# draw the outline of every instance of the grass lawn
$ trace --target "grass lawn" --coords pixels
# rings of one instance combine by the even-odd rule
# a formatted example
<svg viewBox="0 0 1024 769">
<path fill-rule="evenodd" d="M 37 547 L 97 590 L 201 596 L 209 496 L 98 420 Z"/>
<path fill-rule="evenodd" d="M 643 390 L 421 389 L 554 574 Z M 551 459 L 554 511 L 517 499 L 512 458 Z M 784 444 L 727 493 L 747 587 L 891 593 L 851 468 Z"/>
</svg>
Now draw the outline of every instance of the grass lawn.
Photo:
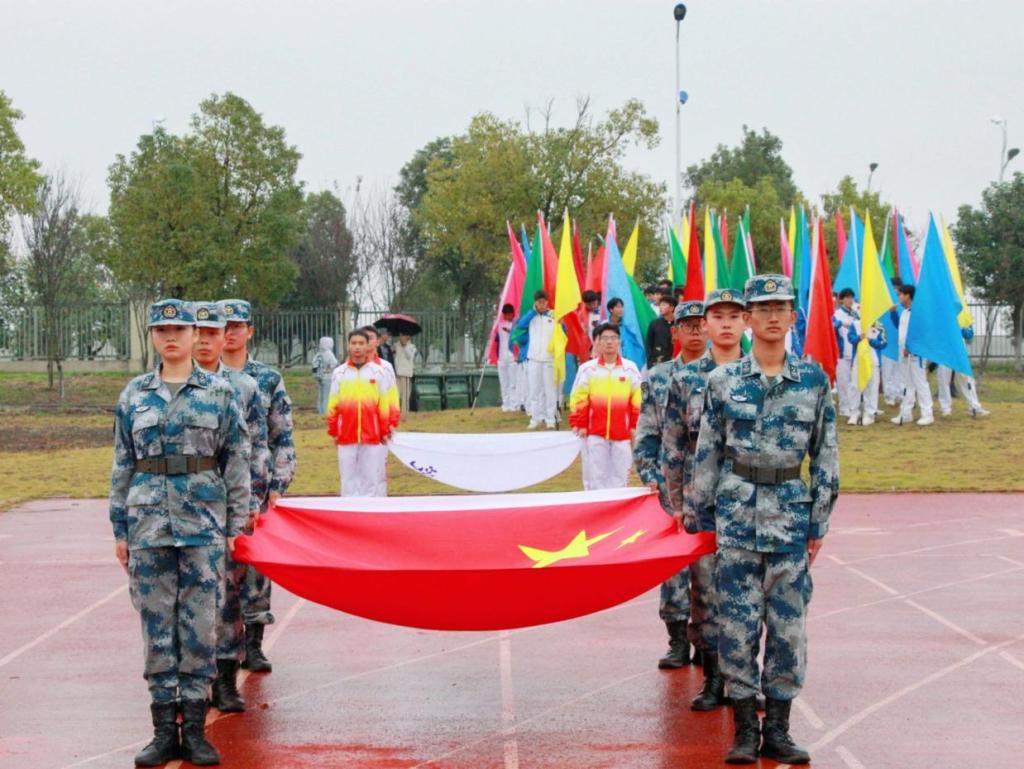
<svg viewBox="0 0 1024 769">
<path fill-rule="evenodd" d="M 978 385 L 983 404 L 993 412 L 989 419 L 968 418 L 963 401 L 954 400 L 954 417 L 938 418 L 934 427 L 894 426 L 887 421 L 893 409 L 875 425 L 866 429 L 840 423 L 841 490 L 849 492 L 926 491 L 1024 491 L 1024 378 L 1002 371 L 990 371 Z M 45 374 L 0 374 L 0 452 L 4 481 L 0 489 L 0 511 L 30 499 L 49 497 L 105 497 L 108 491 L 112 438 L 112 406 L 128 377 L 112 374 L 68 377 L 64 407 L 46 387 Z M 286 375 L 286 382 L 296 404 L 296 441 L 299 467 L 292 494 L 336 494 L 338 490 L 336 451 L 313 407 L 316 392 L 311 378 L 303 373 Z M 472 414 L 463 410 L 408 415 L 402 429 L 435 432 L 513 432 L 525 429 L 526 417 L 487 407 Z M 414 473 L 389 456 L 389 491 L 395 495 L 444 493 L 452 490 Z M 577 490 L 581 487 L 579 463 L 532 490 Z"/>
</svg>

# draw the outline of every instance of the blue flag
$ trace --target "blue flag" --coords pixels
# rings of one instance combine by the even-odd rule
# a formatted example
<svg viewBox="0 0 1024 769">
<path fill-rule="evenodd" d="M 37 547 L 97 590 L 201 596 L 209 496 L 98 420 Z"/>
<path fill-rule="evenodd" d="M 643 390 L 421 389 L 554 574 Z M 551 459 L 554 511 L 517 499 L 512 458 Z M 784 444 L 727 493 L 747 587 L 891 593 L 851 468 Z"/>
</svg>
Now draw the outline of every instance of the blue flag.
<svg viewBox="0 0 1024 769">
<path fill-rule="evenodd" d="M 860 300 L 861 280 L 861 262 L 864 246 L 864 226 L 862 221 L 851 208 L 851 217 L 850 230 L 843 259 L 833 281 L 833 290 L 836 294 L 846 287 L 853 290 L 856 298 Z"/>
<path fill-rule="evenodd" d="M 898 254 L 898 266 L 900 282 L 905 285 L 916 285 L 915 275 L 911 261 L 910 252 L 905 230 L 903 223 L 902 217 L 897 211 L 896 218 L 896 227 L 897 231 L 894 238 Z"/>
<path fill-rule="evenodd" d="M 951 277 L 934 218 L 930 217 L 928 234 L 923 253 L 921 271 L 912 304 L 906 346 L 910 352 L 927 360 L 971 376 L 972 369 L 957 317 L 962 307 Z"/>
<path fill-rule="evenodd" d="M 605 302 L 617 297 L 624 302 L 624 313 L 620 327 L 621 339 L 621 356 L 635 363 L 640 370 L 646 365 L 644 340 L 641 334 L 635 304 L 621 256 L 614 238 L 609 236 L 606 243 L 607 282 Z"/>
<path fill-rule="evenodd" d="M 800 265 L 799 286 L 794 287 L 798 289 L 798 305 L 805 313 L 809 305 L 809 298 L 811 278 L 811 243 L 808 228 L 808 221 L 802 207 L 799 214 L 799 230 L 800 246 L 799 251 Z"/>
</svg>

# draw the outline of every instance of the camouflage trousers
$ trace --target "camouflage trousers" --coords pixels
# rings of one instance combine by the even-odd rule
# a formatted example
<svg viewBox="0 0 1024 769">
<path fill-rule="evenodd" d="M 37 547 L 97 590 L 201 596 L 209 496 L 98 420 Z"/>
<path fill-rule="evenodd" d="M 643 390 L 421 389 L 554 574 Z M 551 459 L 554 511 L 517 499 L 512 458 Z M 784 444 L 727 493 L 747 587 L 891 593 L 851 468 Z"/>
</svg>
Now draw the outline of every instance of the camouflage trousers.
<svg viewBox="0 0 1024 769">
<path fill-rule="evenodd" d="M 246 624 L 273 624 L 275 620 L 271 610 L 271 580 L 251 566 L 247 566 L 241 588 L 241 604 L 244 622 Z"/>
<path fill-rule="evenodd" d="M 225 554 L 225 576 L 223 598 L 220 609 L 217 639 L 217 659 L 221 659 L 241 661 L 244 657 L 244 629 L 241 596 L 243 585 L 249 568 L 247 564 L 235 561 L 229 554 Z"/>
<path fill-rule="evenodd" d="M 131 550 L 129 560 L 129 589 L 133 606 L 140 613 L 145 657 L 144 674 L 153 702 L 172 702 L 180 695 L 182 699 L 205 699 L 216 672 L 217 631 L 225 564 L 225 546 L 221 544 L 208 546 L 140 548 Z"/>
<path fill-rule="evenodd" d="M 793 700 L 802 689 L 806 668 L 806 609 L 813 592 L 807 553 L 764 553 L 724 547 L 717 552 L 718 642 L 720 668 L 733 698 L 740 699 L 755 696 L 760 688 L 770 699 Z M 758 661 L 762 623 L 765 629 L 764 669 L 759 678 Z"/>
<path fill-rule="evenodd" d="M 700 650 L 717 652 L 718 642 L 717 619 L 717 602 L 715 580 L 717 562 L 715 552 L 701 557 L 690 565 L 690 619 L 687 630 L 689 642 Z"/>
<path fill-rule="evenodd" d="M 665 623 L 674 622 L 689 622 L 691 610 L 690 601 L 690 568 L 686 567 L 661 585 L 660 594 L 659 616 Z"/>
</svg>

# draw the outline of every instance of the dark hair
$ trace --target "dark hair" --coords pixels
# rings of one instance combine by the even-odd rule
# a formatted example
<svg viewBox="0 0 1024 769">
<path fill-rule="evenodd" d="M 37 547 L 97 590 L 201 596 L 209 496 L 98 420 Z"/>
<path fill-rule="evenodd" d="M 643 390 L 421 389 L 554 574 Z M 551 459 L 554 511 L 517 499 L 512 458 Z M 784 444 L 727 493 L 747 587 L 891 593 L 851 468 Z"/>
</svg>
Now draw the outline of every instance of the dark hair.
<svg viewBox="0 0 1024 769">
<path fill-rule="evenodd" d="M 621 338 L 621 332 L 617 324 L 606 322 L 597 325 L 592 332 L 593 339 L 596 340 L 605 331 L 611 331 Z"/>
<path fill-rule="evenodd" d="M 675 308 L 678 304 L 678 299 L 670 294 L 662 294 L 657 303 L 666 303 Z"/>
<path fill-rule="evenodd" d="M 546 291 L 542 289 L 535 291 L 533 298 L 534 298 L 534 301 L 538 301 L 542 299 L 549 300 L 549 297 Z"/>
<path fill-rule="evenodd" d="M 377 328 L 371 325 L 367 325 L 357 330 L 362 331 L 364 335 L 369 339 L 369 334 L 373 334 L 378 339 L 380 335 Z"/>
<path fill-rule="evenodd" d="M 587 290 L 582 293 L 582 302 L 587 303 L 594 301 L 600 301 L 600 296 L 598 292 L 591 290 Z"/>
<path fill-rule="evenodd" d="M 681 286 L 675 287 L 674 294 L 677 298 L 677 302 L 681 299 L 685 292 L 685 285 Z"/>
<path fill-rule="evenodd" d="M 658 286 L 662 288 L 667 288 L 670 292 L 672 289 L 672 281 L 666 278 L 664 278 L 658 281 Z"/>
<path fill-rule="evenodd" d="M 360 337 L 364 339 L 368 343 L 369 339 L 364 329 L 361 328 L 350 331 L 347 337 L 347 340 L 350 341 L 355 337 Z"/>
<path fill-rule="evenodd" d="M 512 304 L 508 303 L 504 303 L 501 310 L 502 314 L 507 314 L 509 313 L 514 314 L 515 310 Z"/>
<path fill-rule="evenodd" d="M 896 289 L 900 293 L 909 296 L 912 301 L 915 296 L 916 290 L 914 286 L 909 284 L 902 284 Z"/>
<path fill-rule="evenodd" d="M 840 290 L 838 297 L 840 300 L 844 299 L 848 297 L 855 297 L 855 293 L 852 288 L 847 287 Z"/>
<path fill-rule="evenodd" d="M 660 287 L 652 284 L 643 289 L 645 294 L 660 293 Z"/>
<path fill-rule="evenodd" d="M 613 297 L 606 303 L 606 309 L 610 312 L 614 307 L 619 306 L 623 306 L 624 304 L 623 300 L 617 297 Z"/>
</svg>

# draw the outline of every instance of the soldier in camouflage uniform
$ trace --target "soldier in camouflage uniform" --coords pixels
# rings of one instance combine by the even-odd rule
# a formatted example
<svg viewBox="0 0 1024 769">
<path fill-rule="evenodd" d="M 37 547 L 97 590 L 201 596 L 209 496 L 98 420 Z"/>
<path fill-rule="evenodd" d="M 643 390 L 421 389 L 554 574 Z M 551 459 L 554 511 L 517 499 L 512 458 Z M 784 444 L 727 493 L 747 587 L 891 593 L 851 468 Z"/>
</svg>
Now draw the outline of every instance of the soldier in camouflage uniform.
<svg viewBox="0 0 1024 769">
<path fill-rule="evenodd" d="M 700 357 L 706 345 L 706 335 L 701 332 L 703 305 L 701 301 L 687 301 L 675 306 L 673 335 L 682 342 L 680 355 L 651 369 L 644 384 L 641 411 L 634 438 L 634 463 L 642 481 L 660 494 L 663 507 L 671 514 L 672 510 L 667 494 L 663 469 L 664 457 L 663 435 L 665 428 L 665 412 L 670 378 L 687 363 Z M 658 667 L 664 669 L 676 669 L 691 663 L 687 625 L 690 616 L 689 569 L 684 569 L 662 584 L 659 615 L 666 626 L 669 638 L 669 651 L 658 661 Z"/>
<path fill-rule="evenodd" d="M 259 512 L 260 503 L 267 495 L 270 458 L 267 433 L 267 418 L 257 382 L 244 372 L 225 367 L 220 359 L 226 342 L 225 331 L 226 324 L 221 306 L 213 302 L 197 302 L 192 304 L 199 336 L 192 356 L 204 370 L 227 379 L 238 395 L 251 443 L 250 479 L 251 485 L 249 534 L 255 517 Z M 225 590 L 220 617 L 217 658 L 218 677 L 214 683 L 211 704 L 223 712 L 240 712 L 245 710 L 245 703 L 237 689 L 237 673 L 244 654 L 245 637 L 241 603 L 241 587 L 248 569 L 246 564 L 238 562 L 227 555 Z"/>
<path fill-rule="evenodd" d="M 204 737 L 208 689 L 216 674 L 217 624 L 226 550 L 230 552 L 248 520 L 250 499 L 250 445 L 237 396 L 227 381 L 194 367 L 191 358 L 196 332 L 190 307 L 172 298 L 151 305 L 149 321 L 151 338 L 163 362 L 156 370 L 131 380 L 119 397 L 115 420 L 115 448 L 109 505 L 117 558 L 127 570 L 132 603 L 141 615 L 145 652 L 145 676 L 150 690 L 154 738 L 134 759 L 138 766 L 155 766 L 180 757 L 200 766 L 219 763 L 219 754 Z M 180 738 L 176 718 L 179 697 L 183 719 Z"/>
<path fill-rule="evenodd" d="M 785 351 L 785 338 L 796 319 L 790 280 L 780 275 L 759 275 L 746 282 L 747 322 L 753 332 L 753 351 L 739 361 L 721 366 L 709 375 L 692 479 L 694 509 L 701 529 L 715 528 L 718 548 L 719 661 L 734 708 L 735 738 L 727 763 L 754 763 L 760 755 L 788 764 L 809 762 L 808 753 L 794 744 L 789 734 L 790 704 L 802 688 L 806 664 L 806 609 L 812 590 L 809 568 L 820 549 L 838 493 L 838 452 L 835 411 L 828 378 L 817 363 L 797 359 Z M 766 697 L 766 714 L 763 726 L 758 721 L 755 699 L 759 679 L 757 663 L 762 623 L 766 634 L 764 668 L 759 680 Z M 810 488 L 800 479 L 803 458 L 810 457 Z"/>
<path fill-rule="evenodd" d="M 687 532 L 696 533 L 699 529 L 694 512 L 684 513 L 684 486 L 689 486 L 693 473 L 693 450 L 696 445 L 708 376 L 717 366 L 737 360 L 741 356 L 740 343 L 745 326 L 743 294 L 731 289 L 720 289 L 709 292 L 704 301 L 704 327 L 712 345 L 702 356 L 675 371 L 669 383 L 663 436 L 664 472 L 670 505 L 678 522 Z M 698 711 L 712 710 L 725 704 L 724 681 L 719 672 L 717 651 L 716 602 L 714 587 L 716 556 L 712 552 L 689 566 L 690 622 L 687 629 L 689 642 L 700 652 L 705 680 L 703 690 L 692 702 L 691 708 Z"/>
<path fill-rule="evenodd" d="M 230 299 L 220 302 L 226 321 L 226 343 L 222 358 L 227 368 L 241 370 L 257 381 L 267 417 L 270 470 L 267 497 L 261 500 L 260 512 L 274 505 L 277 499 L 286 492 L 294 476 L 296 460 L 293 436 L 292 406 L 280 372 L 255 360 L 248 355 L 247 344 L 253 333 L 252 309 L 249 301 Z M 252 567 L 248 567 L 242 589 L 242 603 L 245 627 L 245 659 L 241 666 L 253 672 L 270 672 L 272 668 L 263 651 L 262 644 L 265 626 L 274 622 L 271 606 L 271 581 Z"/>
</svg>

